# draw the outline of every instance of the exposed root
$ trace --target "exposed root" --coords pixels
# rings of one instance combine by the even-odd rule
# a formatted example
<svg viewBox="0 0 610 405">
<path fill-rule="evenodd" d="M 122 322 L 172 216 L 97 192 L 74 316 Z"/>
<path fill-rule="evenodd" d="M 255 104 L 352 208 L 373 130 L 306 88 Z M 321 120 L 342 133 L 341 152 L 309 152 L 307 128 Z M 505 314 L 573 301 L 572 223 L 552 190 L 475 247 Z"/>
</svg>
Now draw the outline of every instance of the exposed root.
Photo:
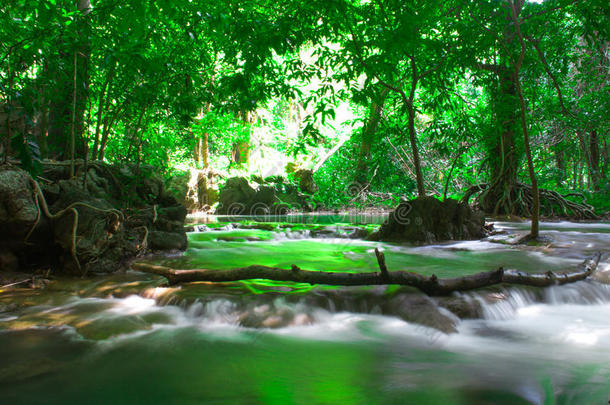
<svg viewBox="0 0 610 405">
<path fill-rule="evenodd" d="M 72 226 L 71 249 L 70 247 L 72 257 L 74 262 L 76 266 L 83 276 L 86 275 L 86 271 L 84 274 L 81 266 L 77 256 L 76 245 L 76 239 L 78 224 L 78 220 L 79 216 L 76 208 L 71 208 L 70 211 L 73 212 L 74 218 L 73 226 Z"/>
<path fill-rule="evenodd" d="M 148 227 L 144 226 L 139 226 L 141 227 L 134 228 L 134 230 L 140 229 L 144 229 L 144 236 L 141 241 L 139 245 L 137 245 L 137 249 L 141 251 L 145 251 L 148 245 L 148 240 L 149 232 Z"/>
<path fill-rule="evenodd" d="M 36 194 L 34 197 L 34 202 L 37 210 L 36 219 L 34 223 L 26 235 L 24 239 L 24 244 L 29 244 L 29 242 L 28 241 L 38 224 L 39 224 L 41 216 L 41 211 L 38 197 Z"/>
<path fill-rule="evenodd" d="M 578 193 L 571 193 L 563 196 L 555 191 L 544 189 L 539 189 L 541 208 L 541 214 L 545 216 L 556 216 L 580 220 L 585 219 L 599 219 L 591 205 L 587 204 L 583 195 Z M 527 217 L 531 216 L 533 201 L 533 195 L 531 186 L 526 184 L 518 183 L 511 188 L 503 191 L 501 196 L 498 197 L 493 211 L 488 213 L 496 215 L 500 213 Z M 477 198 L 477 203 L 488 197 L 487 193 L 492 189 L 488 183 L 483 183 L 469 188 L 463 196 L 462 201 L 467 203 L 473 195 L 479 194 Z M 582 197 L 583 201 L 579 203 L 566 199 L 570 196 L 578 196 Z"/>
<path fill-rule="evenodd" d="M 104 213 L 109 213 L 115 216 L 116 223 L 124 219 L 123 213 L 115 209 L 103 209 L 81 202 L 74 203 L 54 214 L 51 213 L 43 193 L 40 186 L 36 180 L 32 180 L 34 192 L 34 199 L 37 209 L 37 213 L 36 220 L 32 227 L 29 231 L 25 238 L 26 243 L 40 221 L 42 212 L 51 220 L 57 220 L 67 213 L 72 212 L 74 219 L 71 231 L 71 239 L 70 252 L 75 265 L 84 277 L 86 270 L 84 272 L 78 258 L 77 251 L 77 234 L 79 214 L 77 207 L 83 207 Z M 145 236 L 148 237 L 148 229 Z"/>
</svg>

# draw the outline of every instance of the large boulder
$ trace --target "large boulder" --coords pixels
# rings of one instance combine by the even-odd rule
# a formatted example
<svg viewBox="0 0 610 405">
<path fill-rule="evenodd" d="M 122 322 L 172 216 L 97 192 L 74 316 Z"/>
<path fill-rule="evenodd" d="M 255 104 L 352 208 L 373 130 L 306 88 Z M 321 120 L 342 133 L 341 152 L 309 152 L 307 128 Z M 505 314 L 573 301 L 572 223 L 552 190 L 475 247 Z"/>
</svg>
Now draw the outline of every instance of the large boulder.
<svg viewBox="0 0 610 405">
<path fill-rule="evenodd" d="M 70 179 L 66 162 L 45 162 L 45 171 L 53 180 L 39 186 L 27 172 L 11 166 L 0 167 L 0 267 L 14 269 L 16 257 L 21 269 L 32 268 L 52 268 L 60 272 L 77 275 L 113 272 L 123 267 L 125 260 L 150 250 L 186 249 L 186 239 L 184 228 L 186 209 L 177 203 L 176 199 L 165 192 L 163 183 L 158 175 L 147 168 L 115 167 L 96 162 L 90 165 L 85 179 L 83 163 L 79 163 L 76 175 Z"/>
<path fill-rule="evenodd" d="M 50 234 L 50 223 L 39 208 L 36 197 L 37 192 L 32 177 L 26 172 L 13 166 L 0 166 L 0 257 L 0 270 L 16 270 L 16 268 L 30 264 L 36 264 L 47 261 L 48 257 L 52 253 L 48 247 L 40 244 L 47 244 L 53 238 Z"/>
<path fill-rule="evenodd" d="M 177 201 L 185 207 L 189 213 L 204 211 L 210 211 L 211 207 L 218 202 L 218 189 L 217 182 L 220 174 L 210 169 L 189 169 L 188 171 L 180 172 L 173 176 L 167 181 L 166 186 L 167 192 L 175 197 Z"/>
<path fill-rule="evenodd" d="M 170 232 L 158 231 L 151 231 L 148 237 L 149 247 L 154 250 L 185 250 L 187 246 L 187 238 L 185 233 Z"/>
<path fill-rule="evenodd" d="M 0 166 L 0 240 L 7 242 L 15 238 L 24 238 L 31 228 L 36 222 L 39 217 L 39 210 L 35 200 L 33 184 L 31 176 L 26 172 L 18 168 L 7 166 Z"/>
<path fill-rule="evenodd" d="M 251 199 L 256 193 L 255 189 L 251 187 L 247 179 L 242 177 L 234 177 L 228 179 L 220 192 L 219 199 L 219 205 L 216 211 L 217 214 L 228 214 L 241 215 L 249 213 L 248 205 Z"/>
<path fill-rule="evenodd" d="M 486 236 L 484 215 L 480 212 L 472 210 L 467 204 L 451 199 L 441 201 L 433 197 L 422 197 L 409 201 L 401 202 L 397 208 L 390 214 L 388 220 L 380 227 L 379 231 L 372 235 L 371 239 L 383 241 L 425 243 L 432 243 L 441 241 L 478 239 Z"/>
<path fill-rule="evenodd" d="M 422 325 L 439 330 L 447 334 L 457 332 L 456 326 L 459 322 L 459 318 L 449 311 L 439 306 L 429 297 L 422 294 L 397 294 L 385 303 L 383 307 L 384 313 L 399 317 L 408 322 Z"/>
<path fill-rule="evenodd" d="M 286 182 L 283 178 L 276 176 L 264 180 L 257 177 L 253 180 L 257 183 L 254 187 L 246 178 L 240 177 L 229 178 L 220 192 L 219 197 L 220 203 L 216 210 L 216 214 L 227 215 L 279 215 L 287 213 L 289 210 L 310 211 L 312 207 L 307 196 L 299 192 L 296 186 Z"/>
</svg>

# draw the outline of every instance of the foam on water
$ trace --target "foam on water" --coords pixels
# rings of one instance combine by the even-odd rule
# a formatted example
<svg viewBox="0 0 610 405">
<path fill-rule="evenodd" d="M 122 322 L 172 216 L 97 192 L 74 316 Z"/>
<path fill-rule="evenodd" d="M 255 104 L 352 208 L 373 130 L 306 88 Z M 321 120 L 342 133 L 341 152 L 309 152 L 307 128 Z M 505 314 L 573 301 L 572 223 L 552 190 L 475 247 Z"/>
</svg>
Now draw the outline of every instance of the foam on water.
<svg viewBox="0 0 610 405">
<path fill-rule="evenodd" d="M 343 296 L 320 294 L 308 301 L 299 296 L 289 299 L 276 293 L 253 296 L 242 285 L 162 287 L 150 282 L 137 294 L 112 297 L 112 290 L 100 289 L 94 298 L 54 292 L 49 299 L 4 312 L 0 318 L 0 341 L 14 346 L 22 359 L 30 354 L 43 374 L 18 384 L 4 383 L 21 391 L 45 393 L 59 384 L 79 392 L 79 377 L 94 388 L 101 380 L 118 390 L 137 383 L 134 375 L 155 370 L 143 378 L 137 395 L 166 390 L 183 394 L 181 398 L 153 396 L 153 400 L 187 401 L 217 395 L 218 402 L 232 403 L 237 378 L 249 387 L 238 395 L 248 399 L 249 390 L 274 386 L 285 400 L 283 388 L 305 386 L 300 398 L 324 380 L 344 375 L 321 389 L 325 395 L 330 387 L 353 387 L 355 397 L 339 397 L 331 403 L 354 403 L 364 383 L 373 400 L 401 403 L 411 391 L 430 395 L 441 391 L 435 404 L 461 393 L 466 404 L 472 391 L 511 393 L 532 403 L 549 403 L 549 395 L 564 395 L 563 403 L 597 403 L 608 394 L 610 373 L 610 283 L 610 262 L 604 257 L 593 280 L 539 290 L 520 288 L 462 294 L 465 300 L 479 301 L 484 318 L 458 321 L 458 333 L 448 334 L 389 315 L 382 315 L 377 295 L 360 295 L 350 301 Z M 456 276 L 467 267 L 470 272 L 490 270 L 499 265 L 537 271 L 572 268 L 593 250 L 610 250 L 610 224 L 587 224 L 576 230 L 582 224 L 554 223 L 542 227 L 553 240 L 553 247 L 514 247 L 483 241 L 470 241 L 419 247 L 330 237 L 320 240 L 303 231 L 272 231 L 268 240 L 215 242 L 216 235 L 251 232 L 228 227 L 223 231 L 208 231 L 187 254 L 188 260 L 226 260 L 230 253 L 235 264 L 265 253 L 269 265 L 280 258 L 283 266 L 292 261 L 337 269 L 353 268 L 368 272 L 377 265 L 373 251 L 376 246 L 385 252 L 388 265 L 394 269 L 407 269 Z M 0 379 L 24 374 L 18 363 L 16 367 L 0 365 Z M 318 257 L 292 255 L 299 249 L 324 250 L 324 266 Z M 60 354 L 56 363 L 38 365 L 38 359 L 52 356 L 63 348 L 78 355 Z M 524 229 L 528 224 L 506 224 L 507 230 Z"/>
</svg>

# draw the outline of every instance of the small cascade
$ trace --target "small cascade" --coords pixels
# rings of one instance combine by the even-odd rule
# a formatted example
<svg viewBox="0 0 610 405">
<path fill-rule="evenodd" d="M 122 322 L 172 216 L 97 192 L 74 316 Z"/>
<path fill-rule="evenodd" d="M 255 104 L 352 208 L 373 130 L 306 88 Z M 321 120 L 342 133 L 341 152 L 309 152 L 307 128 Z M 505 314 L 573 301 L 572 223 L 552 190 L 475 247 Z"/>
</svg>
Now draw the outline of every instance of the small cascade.
<svg viewBox="0 0 610 405">
<path fill-rule="evenodd" d="M 293 230 L 287 229 L 283 231 L 273 234 L 273 239 L 278 241 L 287 240 L 294 240 L 307 239 L 311 238 L 311 230 Z"/>
<path fill-rule="evenodd" d="M 156 287 L 154 288 L 149 288 L 144 290 L 140 295 L 145 298 L 154 299 L 157 305 L 164 306 L 169 305 L 176 302 L 175 293 L 181 289 L 178 287 Z"/>
<path fill-rule="evenodd" d="M 490 320 L 503 320 L 513 318 L 518 310 L 527 306 L 533 305 L 537 301 L 535 293 L 529 290 L 516 288 L 502 290 L 498 292 L 488 293 L 471 293 L 472 298 L 478 301 L 481 307 L 483 318 Z"/>
<path fill-rule="evenodd" d="M 600 283 L 593 281 L 585 281 L 561 286 L 556 286 L 545 289 L 544 302 L 556 305 L 567 304 L 586 305 L 610 303 L 610 285 Z"/>
<path fill-rule="evenodd" d="M 190 305 L 187 310 L 187 314 L 191 314 L 199 320 L 199 321 L 204 320 L 208 323 L 215 324 L 223 324 L 236 325 L 239 317 L 236 303 L 225 299 L 217 299 L 204 303 L 197 301 Z"/>
<path fill-rule="evenodd" d="M 597 282 L 593 280 L 588 280 L 565 285 L 559 285 L 540 290 L 534 290 L 522 288 L 516 288 L 504 289 L 498 292 L 476 293 L 467 294 L 470 298 L 476 300 L 480 305 L 483 318 L 489 320 L 503 320 L 512 319 L 520 309 L 538 304 L 544 304 L 552 306 L 563 305 L 598 305 L 610 303 L 610 285 Z"/>
</svg>

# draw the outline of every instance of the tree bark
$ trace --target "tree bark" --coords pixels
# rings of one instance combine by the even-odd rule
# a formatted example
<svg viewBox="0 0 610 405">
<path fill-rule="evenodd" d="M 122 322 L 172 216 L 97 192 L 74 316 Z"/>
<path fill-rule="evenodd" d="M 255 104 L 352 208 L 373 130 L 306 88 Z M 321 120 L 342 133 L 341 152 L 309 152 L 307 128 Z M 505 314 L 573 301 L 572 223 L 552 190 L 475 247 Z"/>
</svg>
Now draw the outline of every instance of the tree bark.
<svg viewBox="0 0 610 405">
<path fill-rule="evenodd" d="M 9 86 L 9 92 L 7 96 L 7 102 L 5 106 L 6 122 L 6 135 L 4 155 L 4 164 L 6 164 L 10 158 L 11 148 L 11 141 L 12 136 L 11 129 L 12 103 L 13 77 L 13 72 L 10 65 L 10 59 L 9 57 L 7 62 L 8 66 Z"/>
<path fill-rule="evenodd" d="M 113 125 L 114 125 L 126 104 L 127 100 L 126 98 L 121 106 L 117 106 L 111 117 L 107 116 L 104 120 L 104 126 L 98 154 L 97 160 L 104 161 L 105 150 L 110 132 Z"/>
<path fill-rule="evenodd" d="M 413 162 L 416 175 L 416 182 L 419 197 L 425 197 L 426 195 L 424 180 L 421 168 L 421 162 L 419 154 L 419 150 L 417 144 L 417 136 L 415 128 L 415 106 L 414 104 L 417 86 L 420 78 L 417 68 L 417 65 L 414 56 L 409 56 L 411 68 L 411 84 L 409 97 L 406 103 L 408 114 L 409 138 L 413 156 Z"/>
<path fill-rule="evenodd" d="M 596 130 L 592 130 L 590 134 L 589 142 L 590 160 L 589 158 L 590 168 L 590 172 L 591 182 L 590 187 L 595 191 L 600 191 L 600 164 L 599 141 L 598 136 Z"/>
<path fill-rule="evenodd" d="M 209 168 L 209 151 L 208 140 L 209 136 L 207 132 L 203 132 L 197 135 L 196 142 L 194 153 L 194 156 L 197 167 L 205 169 Z M 201 106 L 200 113 L 201 120 L 211 109 L 211 103 L 206 103 Z M 192 131 L 191 134 L 192 137 Z"/>
<path fill-rule="evenodd" d="M 72 109 L 71 122 L 70 145 L 70 158 L 71 162 L 70 169 L 70 178 L 74 177 L 75 146 L 76 115 L 77 93 L 77 77 L 78 73 L 77 54 L 75 50 L 74 55 L 74 63 L 73 90 Z"/>
<path fill-rule="evenodd" d="M 368 175 L 369 169 L 368 164 L 371 154 L 371 147 L 374 141 L 376 131 L 377 131 L 386 99 L 388 94 L 388 89 L 384 87 L 379 95 L 378 99 L 372 101 L 370 107 L 367 121 L 362 129 L 362 137 L 358 159 L 356 177 L 356 181 L 364 188 L 369 183 Z"/>
<path fill-rule="evenodd" d="M 517 117 L 517 87 L 512 70 L 502 66 L 497 66 L 494 70 L 498 79 L 498 89 L 492 92 L 492 99 L 494 103 L 494 110 L 496 125 L 498 129 L 497 136 L 491 138 L 491 143 L 488 147 L 490 166 L 490 187 L 482 196 L 480 203 L 483 211 L 495 214 L 502 214 L 515 215 L 520 213 L 515 211 L 513 203 L 513 190 L 517 182 L 517 175 L 519 164 L 519 159 L 515 141 Z"/>
<path fill-rule="evenodd" d="M 51 157 L 59 159 L 71 158 L 71 138 L 72 124 L 74 120 L 75 144 L 82 145 L 86 104 L 89 82 L 89 75 L 88 68 L 90 56 L 90 46 L 88 41 L 89 21 L 87 16 L 91 9 L 90 0 L 78 0 L 73 3 L 81 15 L 75 21 L 76 37 L 75 42 L 68 42 L 64 40 L 59 40 L 56 46 L 59 51 L 59 57 L 50 69 L 50 74 L 54 76 L 56 85 L 52 90 L 52 98 L 50 102 L 48 140 Z M 77 82 L 76 108 L 73 120 L 73 89 L 74 75 Z M 76 151 L 76 155 L 82 155 L 84 148 L 80 148 Z M 77 63 L 73 63 L 73 59 L 76 54 Z"/>
<path fill-rule="evenodd" d="M 555 145 L 553 150 L 553 154 L 555 159 L 555 164 L 559 174 L 557 181 L 557 187 L 561 187 L 566 176 L 566 166 L 564 158 L 564 154 L 562 149 L 559 145 Z"/>
<path fill-rule="evenodd" d="M 264 279 L 278 281 L 347 286 L 382 285 L 393 284 L 411 286 L 429 295 L 448 295 L 454 292 L 472 290 L 502 284 L 525 285 L 539 287 L 566 284 L 586 279 L 595 271 L 601 257 L 600 252 L 592 258 L 585 260 L 576 270 L 564 273 L 555 273 L 551 272 L 530 274 L 514 270 L 505 270 L 501 267 L 495 271 L 483 272 L 463 277 L 439 279 L 435 275 L 425 276 L 414 272 L 402 271 L 387 272 L 383 258 L 378 255 L 378 260 L 382 271 L 378 272 L 358 273 L 344 273 L 303 270 L 294 265 L 290 270 L 280 268 L 256 265 L 228 270 L 209 270 L 205 269 L 185 270 L 179 270 L 168 267 L 138 262 L 131 265 L 134 270 L 160 275 L 166 278 L 171 285 L 198 281 L 213 282 L 230 282 L 254 279 Z"/>
<path fill-rule="evenodd" d="M 520 46 L 520 53 L 518 61 L 514 65 L 514 80 L 520 104 L 520 111 L 521 125 L 524 138 L 525 153 L 527 161 L 528 171 L 531 183 L 533 197 L 531 217 L 531 227 L 529 236 L 532 240 L 538 238 L 539 232 L 540 199 L 536 175 L 534 170 L 526 119 L 526 108 L 520 84 L 519 74 L 525 54 L 525 45 L 518 18 L 523 3 L 519 0 L 514 0 L 511 4 L 512 16 L 515 27 L 515 31 L 519 40 Z"/>
<path fill-rule="evenodd" d="M 108 93 L 113 81 L 115 68 L 116 68 L 116 60 L 108 72 L 98 100 L 98 108 L 96 116 L 96 126 L 94 138 L 94 142 L 93 149 L 91 154 L 91 158 L 95 160 L 97 157 L 100 141 L 100 131 L 102 127 L 102 118 L 105 111 L 105 106 L 107 102 L 106 94 Z"/>
<path fill-rule="evenodd" d="M 203 169 L 207 169 L 209 166 L 209 151 L 208 138 L 208 134 L 209 133 L 205 132 L 201 134 L 200 145 L 200 152 L 201 164 Z"/>
<path fill-rule="evenodd" d="M 418 150 L 415 128 L 415 111 L 412 103 L 407 104 L 408 114 L 409 136 L 413 157 L 413 161 L 416 175 L 416 181 L 418 193 L 418 197 L 425 197 L 426 194 L 423 176 L 421 169 L 421 163 Z"/>
</svg>

